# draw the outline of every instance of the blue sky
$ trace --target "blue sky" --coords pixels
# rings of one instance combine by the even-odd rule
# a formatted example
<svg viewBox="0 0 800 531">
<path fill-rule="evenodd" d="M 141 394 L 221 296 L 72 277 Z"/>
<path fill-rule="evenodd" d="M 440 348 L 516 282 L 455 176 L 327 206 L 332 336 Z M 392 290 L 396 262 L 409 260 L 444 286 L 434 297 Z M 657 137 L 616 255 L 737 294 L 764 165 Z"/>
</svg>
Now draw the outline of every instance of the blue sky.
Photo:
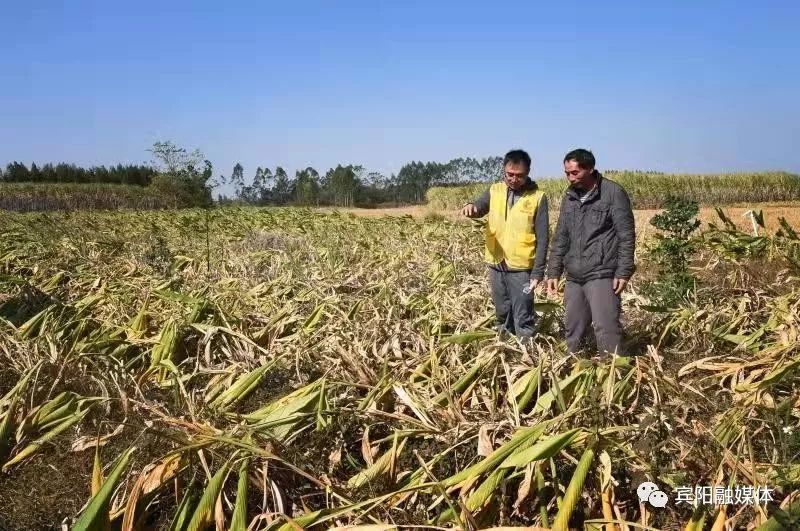
<svg viewBox="0 0 800 531">
<path fill-rule="evenodd" d="M 577 146 L 594 150 L 600 168 L 706 172 L 766 169 L 800 170 L 800 45 L 797 38 L 800 2 L 677 1 L 673 2 L 505 2 L 344 1 L 319 2 L 147 2 L 4 2 L 0 46 L 0 163 L 66 161 L 84 165 L 147 161 L 153 141 L 168 139 L 189 148 L 200 148 L 215 165 L 215 174 L 227 174 L 238 160 L 251 177 L 257 165 L 295 170 L 309 165 L 322 172 L 338 163 L 357 163 L 389 174 L 407 162 L 496 155 L 518 146 L 529 150 L 534 160 L 533 175 L 559 175 L 562 154 Z"/>
</svg>

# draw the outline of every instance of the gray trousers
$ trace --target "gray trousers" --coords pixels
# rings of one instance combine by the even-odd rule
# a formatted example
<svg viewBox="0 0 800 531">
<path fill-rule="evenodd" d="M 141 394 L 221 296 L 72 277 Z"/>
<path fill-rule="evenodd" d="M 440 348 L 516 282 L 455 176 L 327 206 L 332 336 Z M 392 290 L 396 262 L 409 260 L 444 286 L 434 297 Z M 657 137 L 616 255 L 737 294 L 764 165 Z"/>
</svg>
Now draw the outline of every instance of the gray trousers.
<svg viewBox="0 0 800 531">
<path fill-rule="evenodd" d="M 566 281 L 565 294 L 565 312 L 566 340 L 569 352 L 574 353 L 586 347 L 585 340 L 592 324 L 599 353 L 615 352 L 624 356 L 622 341 L 622 328 L 620 322 L 621 303 L 620 297 L 613 292 L 613 280 L 609 278 L 588 281 L 582 284 L 570 281 Z"/>
<path fill-rule="evenodd" d="M 495 306 L 497 325 L 510 333 L 520 337 L 532 337 L 534 333 L 534 326 L 535 316 L 533 306 L 533 293 L 526 294 L 521 290 L 530 284 L 530 273 L 526 271 L 502 271 L 489 267 L 489 274 L 492 300 Z"/>
</svg>

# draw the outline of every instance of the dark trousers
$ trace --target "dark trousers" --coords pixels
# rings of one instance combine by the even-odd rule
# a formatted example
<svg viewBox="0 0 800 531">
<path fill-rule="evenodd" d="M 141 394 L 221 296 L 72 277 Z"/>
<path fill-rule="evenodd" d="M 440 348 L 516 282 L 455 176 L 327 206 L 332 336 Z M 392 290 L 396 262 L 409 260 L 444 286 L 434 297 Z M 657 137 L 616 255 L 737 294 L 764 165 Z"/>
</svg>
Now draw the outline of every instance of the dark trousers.
<svg viewBox="0 0 800 531">
<path fill-rule="evenodd" d="M 533 293 L 525 294 L 522 290 L 530 284 L 530 273 L 526 271 L 502 271 L 489 267 L 489 274 L 492 300 L 495 306 L 497 325 L 512 334 L 522 337 L 532 337 L 534 333 L 534 326 L 535 316 L 533 306 Z"/>
<path fill-rule="evenodd" d="M 588 281 L 582 284 L 570 281 L 566 281 L 565 294 L 565 314 L 566 336 L 567 345 L 570 353 L 574 353 L 586 347 L 585 340 L 592 324 L 599 353 L 615 352 L 623 356 L 622 331 L 620 320 L 621 304 L 620 297 L 613 292 L 613 282 L 611 278 L 606 278 Z"/>
</svg>

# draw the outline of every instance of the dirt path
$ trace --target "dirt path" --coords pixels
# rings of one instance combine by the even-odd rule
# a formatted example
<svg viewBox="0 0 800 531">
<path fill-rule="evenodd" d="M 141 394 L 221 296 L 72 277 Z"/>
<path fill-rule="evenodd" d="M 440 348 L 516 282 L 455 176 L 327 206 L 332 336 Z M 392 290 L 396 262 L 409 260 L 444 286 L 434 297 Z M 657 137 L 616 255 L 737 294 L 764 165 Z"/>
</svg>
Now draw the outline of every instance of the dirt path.
<svg viewBox="0 0 800 531">
<path fill-rule="evenodd" d="M 750 219 L 744 215 L 750 209 L 763 211 L 767 229 L 771 232 L 779 227 L 779 217 L 785 217 L 792 226 L 800 231 L 800 202 L 788 202 L 786 203 L 768 203 L 748 205 L 733 205 L 721 207 L 724 213 L 742 229 L 749 231 L 753 230 Z M 331 208 L 320 208 L 321 211 L 331 211 L 336 210 L 360 216 L 373 217 L 410 215 L 414 217 L 423 217 L 434 214 L 442 215 L 449 219 L 460 219 L 460 213 L 456 210 L 438 211 L 422 205 L 391 208 L 380 208 L 376 209 L 356 208 L 335 209 Z M 634 210 L 637 228 L 646 231 L 650 227 L 648 222 L 660 210 L 654 209 Z M 699 215 L 704 227 L 708 222 L 721 224 L 713 207 L 702 207 Z M 555 222 L 555 212 L 551 210 L 551 218 Z"/>
</svg>

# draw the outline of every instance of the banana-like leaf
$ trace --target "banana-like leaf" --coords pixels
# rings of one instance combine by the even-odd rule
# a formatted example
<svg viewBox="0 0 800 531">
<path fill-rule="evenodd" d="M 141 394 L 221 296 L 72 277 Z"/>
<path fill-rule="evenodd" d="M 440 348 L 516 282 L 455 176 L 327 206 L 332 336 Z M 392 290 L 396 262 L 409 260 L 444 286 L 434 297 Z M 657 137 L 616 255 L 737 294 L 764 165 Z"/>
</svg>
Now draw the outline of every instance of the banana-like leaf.
<svg viewBox="0 0 800 531">
<path fill-rule="evenodd" d="M 229 531 L 246 531 L 248 526 L 247 517 L 248 476 L 249 459 L 245 459 L 241 464 L 239 470 L 239 474 L 235 504 L 233 515 Z"/>
<path fill-rule="evenodd" d="M 87 507 L 81 514 L 71 531 L 103 531 L 109 527 L 109 507 L 113 493 L 121 479 L 124 472 L 127 467 L 129 459 L 135 448 L 130 448 L 124 452 L 114 466 L 108 477 L 96 495 L 92 498 Z"/>
<path fill-rule="evenodd" d="M 169 528 L 170 531 L 184 531 L 187 527 L 192 514 L 192 509 L 195 505 L 195 501 L 197 498 L 197 493 L 192 488 L 186 489 L 186 491 L 175 513 Z"/>
<path fill-rule="evenodd" d="M 536 442 L 549 426 L 550 422 L 543 422 L 535 426 L 522 428 L 517 431 L 510 440 L 494 450 L 491 454 L 482 460 L 467 468 L 442 481 L 442 484 L 446 487 L 451 487 L 473 479 L 484 473 L 493 471 L 497 467 L 518 449 L 527 447 Z"/>
<path fill-rule="evenodd" d="M 495 337 L 497 334 L 493 331 L 480 330 L 468 332 L 448 336 L 442 339 L 442 343 L 447 343 L 463 345 Z"/>
<path fill-rule="evenodd" d="M 102 465 L 100 458 L 100 445 L 96 445 L 94 455 L 91 486 L 91 495 L 95 497 L 100 490 L 104 481 Z"/>
<path fill-rule="evenodd" d="M 4 464 L 6 458 L 13 447 L 14 419 L 16 413 L 18 401 L 18 396 L 14 396 L 11 401 L 9 407 L 7 408 L 0 421 L 0 465 Z"/>
<path fill-rule="evenodd" d="M 574 441 L 582 431 L 579 427 L 566 432 L 553 436 L 538 442 L 531 447 L 523 451 L 516 452 L 504 460 L 500 465 L 501 468 L 516 467 L 524 467 L 530 462 L 549 458 L 555 455 Z"/>
<path fill-rule="evenodd" d="M 209 482 L 201 498 L 187 527 L 187 531 L 201 531 L 214 521 L 214 509 L 227 475 L 229 465 L 226 463 L 219 469 Z"/>
<path fill-rule="evenodd" d="M 436 405 L 444 405 L 447 401 L 449 396 L 457 397 L 469 388 L 487 368 L 491 366 L 498 358 L 495 356 L 487 356 L 482 358 L 475 360 L 472 367 L 461 377 L 457 380 L 448 393 L 443 391 L 432 400 Z"/>
<path fill-rule="evenodd" d="M 347 485 L 351 489 L 357 489 L 361 487 L 365 484 L 372 483 L 379 477 L 388 473 L 393 463 L 401 452 L 406 443 L 407 439 L 403 439 L 396 448 L 394 446 L 387 451 L 370 466 L 364 470 L 361 471 L 349 479 Z"/>
<path fill-rule="evenodd" d="M 594 459 L 594 448 L 590 446 L 584 452 L 579 462 L 567 488 L 564 494 L 562 502 L 552 527 L 553 531 L 569 531 L 568 526 L 569 520 L 580 498 L 583 488 L 584 483 Z"/>
<path fill-rule="evenodd" d="M 18 453 L 10 460 L 3 465 L 2 470 L 6 471 L 12 467 L 38 451 L 43 445 L 70 428 L 82 420 L 89 410 L 88 409 L 74 413 L 71 417 L 66 419 L 43 435 L 29 444 Z"/>
<path fill-rule="evenodd" d="M 257 368 L 250 372 L 239 377 L 233 385 L 224 391 L 209 403 L 210 406 L 216 408 L 224 410 L 231 407 L 245 398 L 255 389 L 266 374 L 268 370 L 275 365 L 275 360 Z"/>
</svg>

